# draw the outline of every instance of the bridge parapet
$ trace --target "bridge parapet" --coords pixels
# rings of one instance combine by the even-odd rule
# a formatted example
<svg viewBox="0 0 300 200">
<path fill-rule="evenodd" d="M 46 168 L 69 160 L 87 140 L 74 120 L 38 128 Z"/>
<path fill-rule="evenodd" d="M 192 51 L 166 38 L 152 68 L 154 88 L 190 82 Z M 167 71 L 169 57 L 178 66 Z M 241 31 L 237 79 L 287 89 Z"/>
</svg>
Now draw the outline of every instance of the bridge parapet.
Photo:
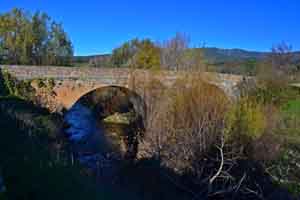
<svg viewBox="0 0 300 200">
<path fill-rule="evenodd" d="M 19 79 L 26 80 L 30 79 L 45 78 L 62 79 L 60 80 L 67 79 L 96 79 L 94 80 L 105 78 L 127 78 L 130 72 L 130 69 L 108 68 L 102 68 L 80 67 L 66 67 L 44 66 L 27 66 L 5 65 L 1 65 L 0 68 L 7 71 L 15 76 Z"/>
<path fill-rule="evenodd" d="M 76 67 L 65 67 L 43 66 L 14 66 L 2 65 L 0 68 L 7 71 L 15 76 L 18 80 L 48 79 L 54 79 L 56 84 L 53 91 L 56 95 L 55 100 L 66 108 L 68 108 L 80 97 L 88 92 L 100 87 L 113 86 L 118 86 L 128 88 L 132 80 L 132 77 L 137 77 L 144 82 L 151 80 L 152 73 L 145 70 L 135 70 L 120 68 L 106 68 Z M 227 74 L 209 73 L 202 73 L 202 75 L 207 78 L 207 81 L 211 84 L 215 85 L 224 91 L 229 97 L 233 98 L 239 95 L 239 92 L 237 86 L 244 78 L 243 76 L 231 75 Z M 161 83 L 166 86 L 171 86 L 179 78 L 186 74 L 186 72 L 166 71 L 160 71 L 158 78 Z"/>
</svg>

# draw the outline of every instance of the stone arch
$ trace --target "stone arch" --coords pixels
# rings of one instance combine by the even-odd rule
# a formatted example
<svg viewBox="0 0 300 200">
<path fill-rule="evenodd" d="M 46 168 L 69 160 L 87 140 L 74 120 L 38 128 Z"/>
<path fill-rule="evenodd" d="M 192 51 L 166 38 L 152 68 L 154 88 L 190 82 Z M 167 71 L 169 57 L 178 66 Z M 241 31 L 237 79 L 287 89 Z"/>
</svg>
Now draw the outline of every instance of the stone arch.
<svg viewBox="0 0 300 200">
<path fill-rule="evenodd" d="M 127 158 L 135 158 L 138 150 L 138 144 L 139 136 L 142 136 L 145 130 L 144 121 L 146 117 L 146 105 L 141 96 L 136 93 L 136 92 L 125 87 L 118 86 L 112 85 L 100 87 L 90 90 L 82 95 L 73 105 L 69 110 L 78 104 L 82 105 L 92 111 L 93 115 L 98 122 L 103 123 L 103 119 L 113 115 L 116 113 L 120 114 L 124 113 L 128 113 L 133 114 L 132 120 L 128 125 L 128 131 L 123 132 L 126 135 L 118 135 L 117 137 L 109 135 L 109 133 L 105 133 L 105 140 L 109 143 L 123 143 L 126 148 L 124 152 L 124 148 L 121 154 Z M 112 141 L 112 138 L 117 138 L 118 141 Z"/>
<path fill-rule="evenodd" d="M 123 102 L 116 102 L 114 98 L 118 99 L 119 98 L 127 98 L 128 102 L 124 102 L 131 105 L 127 105 L 129 106 L 133 106 L 132 107 L 144 120 L 146 117 L 146 105 L 142 97 L 136 92 L 126 87 L 115 85 L 108 85 L 106 86 L 102 86 L 94 88 L 91 89 L 82 94 L 70 107 L 70 108 L 75 104 L 79 102 L 83 103 L 84 104 L 90 104 L 90 103 L 94 105 L 102 101 L 107 101 L 111 100 L 115 101 L 112 103 L 117 103 L 121 104 Z M 111 111 L 109 114 L 114 114 L 113 111 L 113 107 Z M 110 90 L 115 90 L 113 91 Z M 121 110 L 116 110 L 119 111 Z"/>
</svg>

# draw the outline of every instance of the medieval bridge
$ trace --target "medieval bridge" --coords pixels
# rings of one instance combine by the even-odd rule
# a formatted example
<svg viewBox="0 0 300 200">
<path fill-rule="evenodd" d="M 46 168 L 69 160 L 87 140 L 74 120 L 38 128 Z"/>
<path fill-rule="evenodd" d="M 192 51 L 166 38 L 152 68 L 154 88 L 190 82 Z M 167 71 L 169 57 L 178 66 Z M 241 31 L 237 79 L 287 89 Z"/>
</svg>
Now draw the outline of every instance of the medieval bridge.
<svg viewBox="0 0 300 200">
<path fill-rule="evenodd" d="M 131 88 L 132 80 L 137 77 L 144 82 L 149 81 L 153 73 L 145 70 L 137 70 L 133 71 L 129 69 L 111 68 L 95 68 L 83 67 L 79 68 L 75 67 L 64 67 L 42 66 L 6 66 L 2 65 L 0 69 L 4 70 L 10 73 L 20 80 L 49 79 L 53 79 L 55 83 L 53 90 L 55 94 L 55 100 L 65 108 L 68 109 L 83 96 L 88 93 L 99 88 L 113 86 L 130 89 Z M 226 95 L 232 98 L 236 97 L 239 93 L 237 86 L 244 78 L 242 76 L 213 73 L 203 73 L 208 77 L 207 81 L 211 84 L 214 85 L 223 90 Z M 171 86 L 183 73 L 171 71 L 163 71 L 157 76 L 160 82 L 167 86 Z M 140 91 L 134 91 L 139 95 Z"/>
</svg>

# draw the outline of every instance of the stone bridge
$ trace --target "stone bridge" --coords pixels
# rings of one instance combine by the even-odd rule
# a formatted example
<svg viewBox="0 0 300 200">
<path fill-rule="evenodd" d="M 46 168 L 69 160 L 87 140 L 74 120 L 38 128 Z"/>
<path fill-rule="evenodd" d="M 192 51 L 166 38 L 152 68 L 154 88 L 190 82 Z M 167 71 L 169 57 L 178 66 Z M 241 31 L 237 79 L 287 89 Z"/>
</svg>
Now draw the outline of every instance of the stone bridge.
<svg viewBox="0 0 300 200">
<path fill-rule="evenodd" d="M 95 68 L 83 67 L 79 68 L 75 67 L 64 67 L 42 66 L 6 66 L 2 65 L 0 68 L 10 73 L 20 80 L 49 79 L 53 79 L 55 84 L 53 90 L 55 94 L 55 101 L 63 106 L 64 108 L 69 109 L 79 99 L 86 94 L 96 89 L 109 86 L 116 86 L 131 89 L 132 80 L 137 78 L 145 82 L 149 81 L 153 73 L 158 78 L 163 85 L 167 86 L 171 86 L 179 77 L 183 76 L 184 72 L 164 71 L 158 73 L 142 70 L 135 70 L 115 68 Z M 236 86 L 244 79 L 242 76 L 213 73 L 203 73 L 203 77 L 207 77 L 208 82 L 216 86 L 225 92 L 225 94 L 231 98 L 238 96 L 239 92 Z M 141 92 L 137 91 L 135 92 L 138 94 Z"/>
</svg>

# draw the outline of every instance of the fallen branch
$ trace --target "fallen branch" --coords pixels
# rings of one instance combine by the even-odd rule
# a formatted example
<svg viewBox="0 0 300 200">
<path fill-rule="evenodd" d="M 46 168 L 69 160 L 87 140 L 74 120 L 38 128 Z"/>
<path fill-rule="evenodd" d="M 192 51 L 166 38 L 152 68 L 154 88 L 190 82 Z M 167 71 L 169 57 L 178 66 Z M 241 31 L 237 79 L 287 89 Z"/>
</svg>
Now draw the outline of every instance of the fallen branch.
<svg viewBox="0 0 300 200">
<path fill-rule="evenodd" d="M 219 149 L 221 157 L 221 161 L 220 166 L 216 174 L 211 178 L 210 177 L 209 184 L 210 185 L 212 185 L 215 180 L 221 173 L 223 168 L 224 162 L 224 155 L 223 151 L 224 145 L 224 140 L 222 137 L 222 140 L 221 147 L 216 147 Z"/>
</svg>

